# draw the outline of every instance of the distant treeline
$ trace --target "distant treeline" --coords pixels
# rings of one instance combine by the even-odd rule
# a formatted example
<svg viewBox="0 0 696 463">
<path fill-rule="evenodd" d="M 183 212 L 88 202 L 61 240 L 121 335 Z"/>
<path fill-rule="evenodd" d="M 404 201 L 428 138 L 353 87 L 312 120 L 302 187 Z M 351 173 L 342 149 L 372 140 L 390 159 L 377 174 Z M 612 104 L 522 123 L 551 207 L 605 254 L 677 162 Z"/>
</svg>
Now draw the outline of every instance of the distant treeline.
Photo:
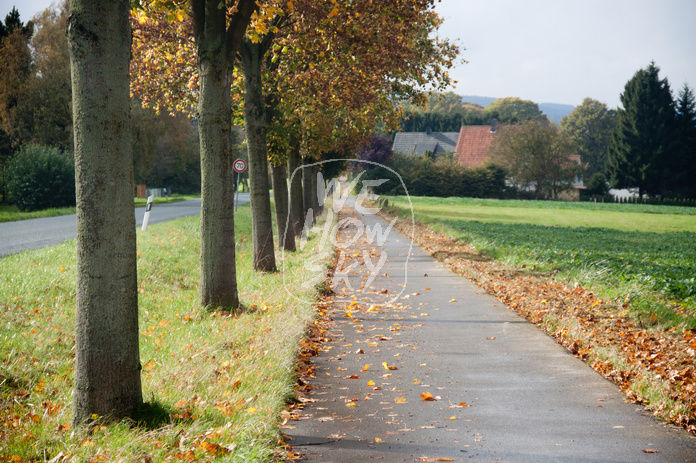
<svg viewBox="0 0 696 463">
<path fill-rule="evenodd" d="M 470 112 L 456 114 L 448 114 L 427 112 L 425 113 L 418 113 L 410 115 L 401 122 L 401 130 L 404 132 L 425 132 L 429 130 L 436 132 L 459 132 L 461 126 L 480 125 L 487 125 L 491 123 L 491 117 L 489 114 Z"/>
</svg>

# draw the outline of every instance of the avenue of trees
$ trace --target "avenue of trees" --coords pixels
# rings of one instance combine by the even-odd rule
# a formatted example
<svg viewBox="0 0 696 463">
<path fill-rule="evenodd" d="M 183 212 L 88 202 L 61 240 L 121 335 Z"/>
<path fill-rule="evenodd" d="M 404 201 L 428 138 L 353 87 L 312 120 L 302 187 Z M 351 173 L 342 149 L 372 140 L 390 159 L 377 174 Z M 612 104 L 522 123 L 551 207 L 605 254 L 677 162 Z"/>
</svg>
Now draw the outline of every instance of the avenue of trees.
<svg viewBox="0 0 696 463">
<path fill-rule="evenodd" d="M 451 83 L 446 72 L 458 55 L 457 46 L 433 37 L 441 21 L 433 10 L 433 0 L 396 0 L 342 4 L 331 1 L 192 0 L 185 2 L 110 0 L 71 0 L 68 8 L 53 18 L 65 24 L 70 65 L 72 108 L 67 107 L 66 147 L 73 141 L 77 211 L 77 278 L 76 359 L 73 425 L 81 424 L 95 416 L 117 418 L 132 415 L 142 403 L 138 338 L 136 249 L 133 204 L 134 179 L 173 166 L 176 171 L 191 169 L 187 176 L 196 175 L 188 148 L 193 142 L 186 127 L 197 127 L 202 198 L 199 303 L 206 308 L 235 310 L 239 304 L 236 279 L 232 163 L 241 153 L 238 126 L 242 123 L 251 173 L 254 267 L 258 271 L 275 271 L 268 187 L 271 167 L 276 206 L 287 196 L 289 205 L 277 212 L 278 223 L 291 223 L 290 233 L 278 232 L 292 238 L 301 233 L 306 216 L 311 221 L 318 211 L 317 167 L 306 167 L 317 161 L 351 156 L 373 132 L 397 127 L 401 116 L 400 101 L 424 102 L 424 88 L 430 84 L 441 90 Z M 32 139 L 4 131 L 12 153 Z M 1 100 L 10 116 L 21 99 Z M 14 26 L 23 35 L 25 48 L 34 28 Z M 288 182 L 288 176 L 300 168 L 300 182 Z M 152 107 L 155 113 L 141 112 L 137 103 Z M 165 134 L 164 125 L 175 126 L 175 134 Z M 295 244 L 284 240 L 278 244 L 290 250 Z M 151 153 L 166 152 L 166 156 L 151 158 Z M 193 120 L 184 119 L 176 113 L 186 112 Z"/>
</svg>

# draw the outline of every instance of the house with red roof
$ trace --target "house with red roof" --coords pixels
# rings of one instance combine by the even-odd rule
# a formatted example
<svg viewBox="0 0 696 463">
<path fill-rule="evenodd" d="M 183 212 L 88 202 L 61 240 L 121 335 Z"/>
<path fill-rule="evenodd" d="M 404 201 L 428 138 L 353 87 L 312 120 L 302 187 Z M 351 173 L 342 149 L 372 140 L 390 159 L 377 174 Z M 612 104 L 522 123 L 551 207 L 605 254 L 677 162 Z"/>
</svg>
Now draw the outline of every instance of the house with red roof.
<svg viewBox="0 0 696 463">
<path fill-rule="evenodd" d="M 495 119 L 491 125 L 481 126 L 461 126 L 459 133 L 397 133 L 393 146 L 394 151 L 415 155 L 422 155 L 428 152 L 436 154 L 454 151 L 454 160 L 459 164 L 469 169 L 480 167 L 486 164 L 491 158 L 490 150 L 494 140 L 500 132 L 505 130 L 505 126 L 498 126 Z M 573 190 L 563 195 L 568 199 L 578 199 L 578 190 L 584 189 L 582 178 L 575 178 Z M 568 157 L 570 162 L 580 164 L 581 160 L 579 155 L 572 155 Z"/>
<path fill-rule="evenodd" d="M 467 168 L 475 168 L 484 165 L 490 158 L 489 150 L 498 130 L 497 126 L 495 124 L 488 126 L 462 126 L 460 130 L 458 140 L 456 145 L 454 159 L 460 164 Z"/>
</svg>

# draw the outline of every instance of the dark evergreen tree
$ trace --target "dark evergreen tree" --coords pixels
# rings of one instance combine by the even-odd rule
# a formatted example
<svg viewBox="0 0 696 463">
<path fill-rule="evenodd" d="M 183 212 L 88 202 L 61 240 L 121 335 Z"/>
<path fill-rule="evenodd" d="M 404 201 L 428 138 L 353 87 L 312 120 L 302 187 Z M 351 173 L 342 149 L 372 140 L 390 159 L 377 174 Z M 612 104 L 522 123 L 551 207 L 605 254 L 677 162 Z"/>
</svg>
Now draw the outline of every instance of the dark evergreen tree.
<svg viewBox="0 0 696 463">
<path fill-rule="evenodd" d="M 607 159 L 606 172 L 613 186 L 619 188 L 638 188 L 640 197 L 645 193 L 652 195 L 669 193 L 670 184 L 666 180 L 673 158 L 675 143 L 674 139 L 675 111 L 668 79 L 659 79 L 659 69 L 653 61 L 646 69 L 639 70 L 626 85 L 621 97 L 622 108 L 617 109 L 617 125 L 614 131 Z"/>
<path fill-rule="evenodd" d="M 26 25 L 21 21 L 19 12 L 14 6 L 12 11 L 6 15 L 4 26 L 1 20 L 0 23 L 0 40 L 10 35 L 15 30 L 20 30 L 22 34 L 29 38 L 33 32 L 33 24 L 30 20 Z"/>
<path fill-rule="evenodd" d="M 685 84 L 679 94 L 676 104 L 676 137 L 677 143 L 675 160 L 674 165 L 674 182 L 677 196 L 696 197 L 696 103 L 693 91 Z"/>
</svg>

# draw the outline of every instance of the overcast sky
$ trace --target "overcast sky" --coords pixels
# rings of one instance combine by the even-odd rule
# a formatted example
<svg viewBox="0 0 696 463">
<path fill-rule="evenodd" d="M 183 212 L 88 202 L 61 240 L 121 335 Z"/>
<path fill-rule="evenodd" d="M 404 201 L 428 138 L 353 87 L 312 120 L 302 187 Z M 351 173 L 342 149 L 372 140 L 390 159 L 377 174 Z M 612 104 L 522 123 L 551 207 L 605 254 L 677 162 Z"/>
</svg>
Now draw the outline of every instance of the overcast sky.
<svg viewBox="0 0 696 463">
<path fill-rule="evenodd" d="M 696 90 L 696 0 L 442 0 L 435 8 L 446 20 L 441 29 L 441 36 L 457 39 L 464 50 L 462 56 L 469 63 L 460 65 L 451 73 L 458 82 L 454 91 L 460 94 L 495 97 L 514 96 L 540 103 L 559 103 L 579 105 L 586 96 L 601 101 L 612 107 L 618 107 L 620 95 L 626 83 L 638 69 L 647 67 L 653 59 L 661 71 L 661 77 L 667 77 L 675 93 L 686 83 Z M 0 0 L 0 20 L 16 5 L 24 22 L 51 4 L 52 0 Z"/>
<path fill-rule="evenodd" d="M 464 48 L 463 57 L 469 62 L 459 66 L 452 74 L 459 82 L 455 90 L 458 94 L 498 97 L 513 96 L 541 103 L 561 103 L 579 105 L 586 96 L 601 101 L 612 107 L 618 106 L 625 84 L 639 69 L 647 67 L 653 59 L 661 70 L 660 77 L 667 77 L 675 93 L 687 82 L 692 89 L 696 89 L 696 0 L 503 0 L 489 1 L 443 0 L 435 8 L 446 20 L 440 31 L 442 36 L 457 39 Z"/>
</svg>

